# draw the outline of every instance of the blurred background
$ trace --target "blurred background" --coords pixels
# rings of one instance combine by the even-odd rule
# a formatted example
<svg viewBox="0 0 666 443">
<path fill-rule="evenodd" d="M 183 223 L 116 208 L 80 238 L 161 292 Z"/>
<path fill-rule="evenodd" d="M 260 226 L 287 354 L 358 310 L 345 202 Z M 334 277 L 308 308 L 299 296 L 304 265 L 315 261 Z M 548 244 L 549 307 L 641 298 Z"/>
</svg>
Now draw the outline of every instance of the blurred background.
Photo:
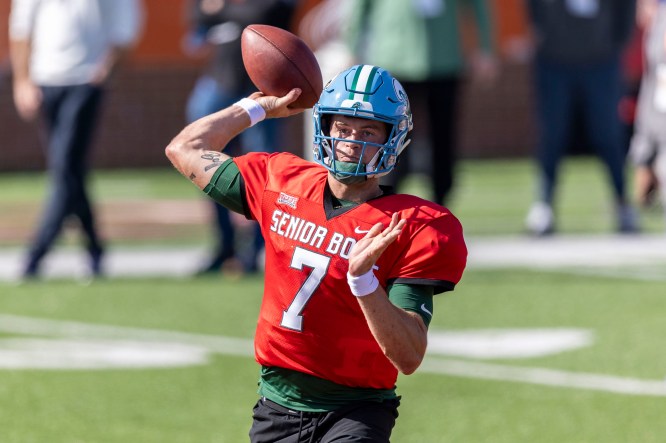
<svg viewBox="0 0 666 443">
<path fill-rule="evenodd" d="M 559 179 L 556 232 L 541 236 L 528 231 L 525 221 L 540 187 L 536 154 L 540 139 L 535 71 L 537 36 L 526 5 L 563 4 L 585 18 L 600 5 L 627 6 L 630 0 L 390 0 L 392 5 L 417 5 L 425 16 L 435 16 L 455 4 L 473 6 L 458 16 L 465 63 L 457 84 L 457 101 L 450 122 L 455 133 L 456 181 L 445 202 L 462 222 L 470 254 L 465 276 L 452 295 L 437 297 L 427 362 L 415 375 L 398 379 L 403 402 L 394 438 L 400 442 L 664 442 L 665 357 L 663 339 L 666 334 L 666 245 L 663 204 L 649 195 L 656 183 L 635 181 L 636 170 L 629 158 L 641 78 L 645 71 L 644 26 L 632 18 L 618 58 L 622 85 L 610 113 L 619 119 L 627 203 L 636 210 L 641 229 L 620 233 L 607 170 L 597 157 L 578 111 L 573 112 Z M 211 58 L 191 56 L 191 0 L 142 0 L 145 18 L 140 40 L 111 79 L 91 151 L 90 192 L 97 208 L 100 233 L 107 246 L 105 278 L 90 280 L 77 226 L 68 222 L 52 254 L 45 260 L 44 279 L 20 282 L 21 267 L 50 186 L 41 123 L 24 121 L 18 115 L 13 98 L 8 33 L 11 0 L 0 0 L 0 393 L 0 442 L 245 442 L 251 405 L 256 401 L 257 364 L 251 358 L 251 341 L 264 285 L 262 272 L 229 262 L 211 276 L 198 273 L 220 240 L 210 202 L 170 166 L 163 149 L 188 122 L 188 102 Z M 326 80 L 355 60 L 341 33 L 349 20 L 344 11 L 362 4 L 361 0 L 297 0 L 287 27 L 307 41 L 317 56 Z M 443 131 L 444 121 L 429 122 L 425 101 L 413 100 L 416 130 L 409 151 L 409 168 L 398 189 L 434 200 L 434 182 L 441 167 L 430 160 L 429 125 Z M 271 147 L 308 157 L 312 146 L 310 111 L 284 121 Z M 237 256 L 256 253 L 254 225 L 232 213 Z M 220 7 L 235 0 L 200 0 Z M 477 66 L 486 82 L 471 74 Z M 481 47 L 487 57 L 476 58 Z"/>
<path fill-rule="evenodd" d="M 530 17 L 528 2 L 523 0 L 461 1 L 457 8 L 462 60 L 460 71 L 453 74 L 457 94 L 447 121 L 428 121 L 430 112 L 421 96 L 414 95 L 415 129 L 398 189 L 442 202 L 435 183 L 441 167 L 429 154 L 445 126 L 455 160 L 455 183 L 442 201 L 462 219 L 468 236 L 518 235 L 534 234 L 526 224 L 526 216 L 541 187 L 537 157 L 540 142 L 535 63 L 540 35 Z M 199 193 L 174 173 L 164 154 L 164 146 L 188 123 L 188 101 L 211 62 L 209 57 L 193 56 L 190 41 L 193 30 L 192 0 L 143 0 L 144 22 L 139 41 L 107 85 L 107 94 L 90 153 L 92 193 L 98 207 L 101 231 L 110 246 L 189 242 L 202 248 L 218 235 L 211 223 L 213 210 L 199 199 Z M 0 7 L 0 132 L 3 141 L 0 151 L 0 245 L 25 249 L 49 186 L 42 128 L 37 121 L 26 122 L 19 117 L 13 102 L 7 26 L 11 1 L 1 0 Z M 557 234 L 611 234 L 618 231 L 608 177 L 590 139 L 581 110 L 574 109 L 568 114 L 569 127 L 559 181 Z M 358 3 L 320 0 L 287 1 L 293 11 L 284 26 L 303 38 L 317 54 L 325 80 L 364 57 L 348 45 L 348 15 Z M 644 26 L 628 15 L 630 27 L 620 46 L 621 92 L 611 112 L 620 120 L 622 157 L 627 156 L 633 131 L 640 82 L 644 69 Z M 634 233 L 661 234 L 664 228 L 663 206 L 657 198 L 647 202 L 646 193 L 636 196 L 633 165 L 626 158 L 626 200 L 637 212 L 639 222 Z M 271 138 L 271 149 L 288 151 L 307 157 L 311 156 L 311 121 L 309 112 L 286 120 Z M 232 213 L 233 223 L 238 229 L 237 250 L 252 242 L 251 226 Z M 415 1 L 428 14 L 433 5 L 447 2 Z M 77 239 L 65 228 L 64 243 L 74 243 Z M 567 1 L 562 4 L 586 6 L 588 2 Z M 212 0 L 210 4 L 220 7 L 225 1 Z M 436 136 L 429 138 L 428 128 L 434 127 Z M 479 65 L 478 54 L 488 56 Z"/>
<path fill-rule="evenodd" d="M 145 0 L 146 22 L 142 37 L 129 62 L 113 81 L 114 92 L 110 94 L 96 143 L 94 164 L 101 168 L 131 168 L 168 166 L 162 150 L 168 142 L 184 125 L 184 112 L 186 100 L 205 61 L 191 59 L 182 49 L 182 41 L 189 28 L 185 16 L 187 0 Z M 522 40 L 528 37 L 525 11 L 520 0 L 493 0 L 492 4 L 495 34 L 501 54 L 506 58 L 499 81 L 493 88 L 484 90 L 466 89 L 463 94 L 463 110 L 458 119 L 461 130 L 460 151 L 465 158 L 488 158 L 517 157 L 529 155 L 534 145 L 534 128 L 526 48 L 522 47 Z M 3 31 L 0 35 L 0 59 L 2 63 L 0 95 L 0 132 L 3 138 L 3 148 L 0 152 L 0 171 L 37 170 L 44 168 L 44 161 L 35 127 L 20 120 L 13 107 L 8 62 L 8 37 L 6 29 L 10 7 L 10 0 L 1 0 L 0 5 L 0 20 Z M 317 2 L 312 0 L 302 0 L 294 17 L 293 31 L 298 32 L 299 22 L 308 9 L 313 8 Z M 475 36 L 470 28 L 469 40 Z M 302 130 L 295 124 L 295 131 Z"/>
<path fill-rule="evenodd" d="M 192 36 L 192 0 L 143 0 L 144 22 L 138 43 L 111 79 L 90 153 L 92 193 L 98 207 L 101 232 L 109 245 L 189 243 L 204 249 L 216 236 L 211 208 L 199 199 L 199 193 L 172 170 L 164 154 L 165 145 L 187 124 L 188 101 L 200 77 L 210 64 L 210 58 L 193 55 L 187 39 Z M 463 60 L 461 71 L 456 73 L 456 96 L 450 121 L 456 179 L 444 201 L 462 220 L 468 236 L 529 235 L 524 219 L 539 190 L 538 166 L 535 160 L 539 139 L 534 67 L 537 35 L 525 0 L 462 1 L 457 9 Z M 11 1 L 0 0 L 0 133 L 3 137 L 0 152 L 0 245 L 25 249 L 48 189 L 47 164 L 40 123 L 21 120 L 13 103 L 7 27 Z M 589 234 L 614 233 L 617 229 L 607 176 L 584 127 L 580 112 L 573 110 L 557 205 L 559 234 Z M 293 10 L 285 27 L 303 38 L 317 54 L 325 80 L 362 57 L 346 44 L 347 16 L 356 3 L 319 0 L 288 1 Z M 428 153 L 433 146 L 426 129 L 434 125 L 439 132 L 442 121 L 430 122 L 423 99 L 412 99 L 416 128 L 399 189 L 435 200 L 434 181 L 440 170 Z M 630 31 L 621 46 L 622 91 L 615 110 L 622 126 L 621 143 L 624 157 L 629 149 L 641 76 L 643 72 L 643 30 L 632 18 Z M 285 121 L 271 141 L 273 149 L 289 151 L 307 157 L 311 156 L 311 120 L 309 111 Z M 632 165 L 626 162 L 627 197 L 640 213 L 640 231 L 646 234 L 663 233 L 664 220 L 659 200 L 644 206 L 634 198 Z M 237 249 L 249 248 L 252 241 L 251 226 L 232 213 L 233 223 L 238 228 Z M 484 51 L 492 57 L 486 64 L 485 81 L 476 77 L 475 57 Z M 65 228 L 64 243 L 74 243 L 77 238 Z M 428 6 L 440 2 L 413 2 Z"/>
</svg>

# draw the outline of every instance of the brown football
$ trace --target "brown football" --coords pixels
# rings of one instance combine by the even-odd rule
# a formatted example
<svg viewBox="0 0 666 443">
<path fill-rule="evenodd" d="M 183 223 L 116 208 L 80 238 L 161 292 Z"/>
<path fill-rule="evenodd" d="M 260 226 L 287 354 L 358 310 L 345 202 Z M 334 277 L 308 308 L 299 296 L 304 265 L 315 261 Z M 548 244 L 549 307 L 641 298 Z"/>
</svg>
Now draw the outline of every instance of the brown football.
<svg viewBox="0 0 666 443">
<path fill-rule="evenodd" d="M 298 99 L 289 106 L 293 108 L 311 108 L 318 100 L 323 88 L 323 81 L 321 71 L 315 56 L 312 51 L 302 39 L 290 32 L 281 28 L 265 25 L 253 24 L 248 26 L 243 30 L 241 38 L 241 45 L 243 64 L 251 80 L 258 89 L 266 95 L 283 96 L 294 88 L 300 88 L 302 92 Z"/>
</svg>

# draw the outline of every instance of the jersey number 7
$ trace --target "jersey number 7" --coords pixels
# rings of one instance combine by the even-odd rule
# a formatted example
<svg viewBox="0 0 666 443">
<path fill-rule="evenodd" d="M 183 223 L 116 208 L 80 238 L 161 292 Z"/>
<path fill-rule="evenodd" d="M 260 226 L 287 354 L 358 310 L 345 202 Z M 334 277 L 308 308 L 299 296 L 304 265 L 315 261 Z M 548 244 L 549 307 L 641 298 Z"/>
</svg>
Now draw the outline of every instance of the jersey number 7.
<svg viewBox="0 0 666 443">
<path fill-rule="evenodd" d="M 303 318 L 302 313 L 306 305 L 321 283 L 327 272 L 331 259 L 331 257 L 313 252 L 300 247 L 296 247 L 290 264 L 291 268 L 302 271 L 304 266 L 311 268 L 311 272 L 295 296 L 287 310 L 283 311 L 283 316 L 280 325 L 286 328 L 298 331 L 302 331 L 302 322 Z"/>
</svg>

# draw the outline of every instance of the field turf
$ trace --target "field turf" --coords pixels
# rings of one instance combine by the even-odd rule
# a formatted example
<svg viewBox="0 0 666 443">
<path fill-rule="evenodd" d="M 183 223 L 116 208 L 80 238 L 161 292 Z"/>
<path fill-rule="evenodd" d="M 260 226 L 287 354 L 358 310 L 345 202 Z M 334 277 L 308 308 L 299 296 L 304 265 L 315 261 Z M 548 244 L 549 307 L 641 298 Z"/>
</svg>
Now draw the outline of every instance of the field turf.
<svg viewBox="0 0 666 443">
<path fill-rule="evenodd" d="M 256 400 L 257 366 L 251 356 L 251 342 L 263 285 L 261 276 L 223 277 L 164 279 L 144 278 L 99 280 L 88 283 L 65 279 L 26 283 L 0 282 L 0 442 L 18 443 L 131 442 L 246 442 L 252 405 Z M 394 442 L 556 442 L 663 442 L 666 435 L 666 354 L 664 350 L 666 298 L 664 280 L 576 275 L 564 269 L 477 268 L 471 265 L 455 292 L 437 298 L 431 334 L 483 331 L 584 331 L 590 342 L 569 349 L 537 355 L 476 358 L 462 353 L 430 352 L 420 371 L 397 381 L 402 404 L 393 437 Z M 462 163 L 459 186 L 451 207 L 462 220 L 469 243 L 491 236 L 522 234 L 522 220 L 533 194 L 530 163 L 523 161 Z M 612 232 L 611 209 L 602 171 L 596 162 L 579 159 L 568 162 L 561 190 L 561 231 L 566 234 L 596 234 Z M 123 199 L 200 199 L 187 182 L 166 171 L 97 172 L 94 190 L 102 203 Z M 0 207 L 29 205 L 40 200 L 41 175 L 0 174 Z M 49 347 L 62 353 L 41 362 L 54 367 L 28 367 L 29 345 L 43 354 Z M 156 352 L 168 348 L 191 356 L 191 361 L 157 367 L 158 358 L 168 359 L 171 354 Z M 642 212 L 647 233 L 658 233 L 663 223 L 657 210 Z M 196 238 L 185 234 L 160 240 L 175 245 L 206 241 L 205 229 Z M 412 192 L 427 194 L 427 186 L 419 176 L 405 185 Z M 114 350 L 97 355 L 98 368 L 84 368 L 93 360 L 80 349 Z M 125 364 L 112 367 L 113 357 L 124 358 Z M 148 365 L 126 363 L 146 361 L 148 355 L 156 358 Z"/>
</svg>

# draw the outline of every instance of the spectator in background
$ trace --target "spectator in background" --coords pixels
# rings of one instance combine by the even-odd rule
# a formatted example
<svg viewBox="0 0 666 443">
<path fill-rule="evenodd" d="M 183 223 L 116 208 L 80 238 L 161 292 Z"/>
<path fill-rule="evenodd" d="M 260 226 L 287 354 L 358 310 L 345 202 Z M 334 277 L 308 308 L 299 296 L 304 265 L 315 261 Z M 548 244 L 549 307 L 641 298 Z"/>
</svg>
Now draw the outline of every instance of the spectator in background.
<svg viewBox="0 0 666 443">
<path fill-rule="evenodd" d="M 95 130 L 106 85 L 116 67 L 137 40 L 141 29 L 143 9 L 138 0 L 95 1 L 91 0 L 13 0 L 10 18 L 10 55 L 13 72 L 13 90 L 16 109 L 23 119 L 32 120 L 40 113 L 45 124 L 47 161 L 50 175 L 49 194 L 40 223 L 30 246 L 23 273 L 24 278 L 38 277 L 40 262 L 54 244 L 67 218 L 74 215 L 79 221 L 87 242 L 86 247 L 90 257 L 90 271 L 93 276 L 100 276 L 104 248 L 97 231 L 94 214 L 86 187 L 92 138 Z"/>
<path fill-rule="evenodd" d="M 434 202 L 441 204 L 446 204 L 454 184 L 456 153 L 456 116 L 459 90 L 467 69 L 460 26 L 460 12 L 473 12 L 478 29 L 477 48 L 470 60 L 472 78 L 488 83 L 497 76 L 497 68 L 492 37 L 491 15 L 486 0 L 357 0 L 349 16 L 348 39 L 352 50 L 360 62 L 382 66 L 398 78 L 411 98 L 413 112 L 418 120 L 427 121 L 427 140 L 431 147 L 430 176 L 432 182 Z M 409 172 L 409 165 L 404 165 L 392 175 L 388 184 L 395 185 Z M 428 112 L 427 118 L 417 117 L 421 108 Z M 408 160 L 407 156 L 401 156 L 401 162 Z"/>
<path fill-rule="evenodd" d="M 243 29 L 249 24 L 266 24 L 288 29 L 294 8 L 292 0 L 236 0 L 231 2 L 220 0 L 190 0 L 188 6 L 190 30 L 184 41 L 184 51 L 192 57 L 209 59 L 207 67 L 197 81 L 187 102 L 186 117 L 189 123 L 227 107 L 247 95 L 255 89 L 245 70 L 242 59 L 240 40 Z M 237 257 L 236 244 L 236 231 L 227 208 L 211 200 L 217 237 L 217 243 L 211 256 L 197 274 L 217 273 L 229 259 L 240 258 L 246 272 L 255 272 L 258 267 L 258 258 L 264 243 L 258 224 L 253 222 L 253 239 L 246 256 Z M 237 155 L 248 150 L 271 152 L 275 150 L 275 142 L 279 121 L 271 120 L 252 128 L 233 140 L 228 149 Z"/>
<path fill-rule="evenodd" d="M 539 236 L 552 233 L 555 229 L 555 216 L 554 205 L 559 163 L 566 152 L 571 131 L 574 112 L 580 107 L 586 135 L 607 167 L 612 185 L 617 231 L 624 233 L 636 232 L 639 228 L 636 213 L 627 199 L 624 172 L 626 147 L 622 124 L 619 118 L 618 107 L 623 87 L 620 60 L 621 52 L 634 30 L 635 0 L 528 0 L 528 8 L 536 39 L 535 70 L 537 112 L 540 132 L 537 159 L 540 173 L 539 194 L 526 219 L 526 227 L 532 233 Z"/>
<path fill-rule="evenodd" d="M 636 168 L 635 175 L 635 191 L 638 202 L 646 207 L 653 202 L 655 194 L 659 192 L 664 210 L 666 212 L 666 0 L 638 0 L 638 25 L 645 30 L 644 52 L 645 63 L 641 82 L 635 128 L 630 147 L 630 156 Z"/>
<path fill-rule="evenodd" d="M 622 77 L 624 86 L 622 96 L 620 100 L 619 109 L 620 119 L 624 127 L 625 145 L 629 146 L 631 138 L 633 134 L 637 103 L 643 70 L 644 60 L 643 54 L 644 50 L 643 46 L 644 34 L 643 30 L 639 25 L 635 25 L 630 38 L 621 56 Z"/>
</svg>

